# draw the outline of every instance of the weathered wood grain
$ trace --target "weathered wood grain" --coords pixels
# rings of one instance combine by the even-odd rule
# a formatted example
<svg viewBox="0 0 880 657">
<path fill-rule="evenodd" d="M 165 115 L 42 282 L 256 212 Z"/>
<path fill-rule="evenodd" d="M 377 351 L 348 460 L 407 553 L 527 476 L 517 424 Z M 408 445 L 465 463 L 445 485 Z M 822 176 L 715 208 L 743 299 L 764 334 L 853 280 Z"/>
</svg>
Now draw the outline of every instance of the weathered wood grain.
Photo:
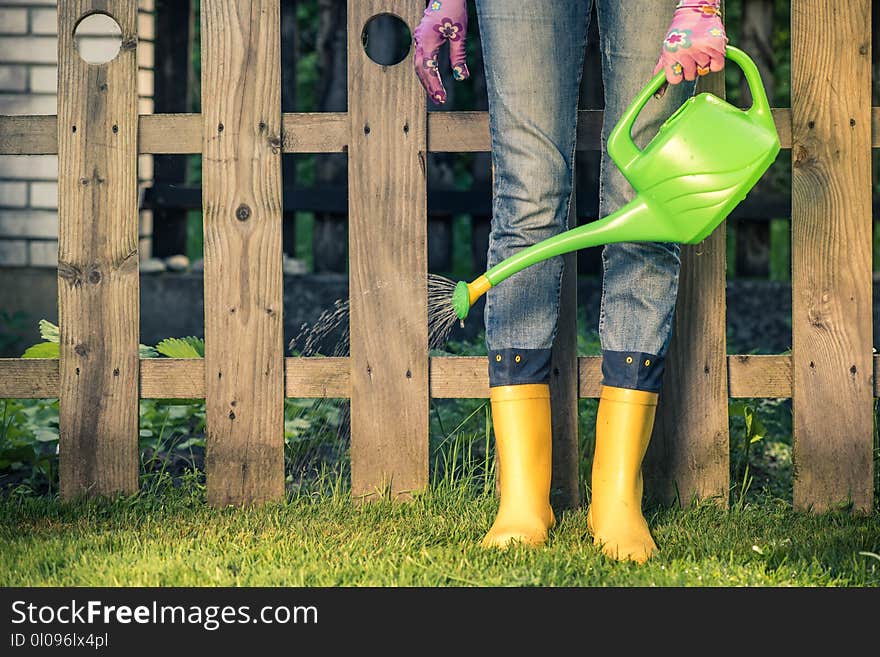
<svg viewBox="0 0 880 657">
<path fill-rule="evenodd" d="M 202 114 L 168 113 L 145 115 L 140 117 L 139 139 L 141 153 L 162 154 L 195 154 L 202 153 L 203 147 L 203 128 L 206 117 Z"/>
<path fill-rule="evenodd" d="M 602 383 L 602 356 L 579 357 L 579 396 L 582 398 L 599 398 L 601 393 Z"/>
<path fill-rule="evenodd" d="M 427 137 L 428 150 L 432 152 L 487 152 L 491 150 L 488 111 L 463 111 L 445 112 L 432 112 L 428 114 Z"/>
<path fill-rule="evenodd" d="M 788 108 L 780 108 L 778 109 L 773 109 L 772 113 L 782 149 L 791 149 L 791 110 Z M 877 121 L 878 129 L 878 141 L 880 141 L 880 113 L 878 113 Z"/>
<path fill-rule="evenodd" d="M 349 121 L 346 113 L 287 113 L 283 115 L 283 151 L 289 153 L 321 153 L 344 152 L 348 149 Z"/>
<path fill-rule="evenodd" d="M 282 150 L 286 153 L 331 153 L 347 151 L 349 118 L 346 113 L 283 113 Z M 142 154 L 193 154 L 202 152 L 202 134 L 203 116 L 199 114 L 154 114 L 140 116 L 139 149 Z M 488 152 L 490 148 L 488 113 L 484 111 L 432 112 L 428 114 L 428 152 Z M 57 154 L 56 116 L 0 116 L 0 154 Z M 603 112 L 599 110 L 579 110 L 577 150 L 595 150 L 599 148 Z M 772 110 L 783 148 L 791 148 L 791 110 L 786 108 Z M 873 108 L 873 147 L 880 147 L 880 108 Z"/>
<path fill-rule="evenodd" d="M 205 399 L 206 380 L 205 375 L 205 359 L 182 359 L 156 358 L 141 360 L 141 380 L 140 385 L 142 398 L 165 399 Z"/>
<path fill-rule="evenodd" d="M 394 66 L 380 66 L 368 58 L 360 38 L 369 17 L 389 11 L 415 28 L 424 8 L 409 0 L 349 0 L 347 18 L 348 49 L 349 157 L 349 199 L 351 382 L 351 459 L 353 496 L 361 501 L 385 494 L 403 498 L 428 484 L 428 341 L 427 324 L 426 145 L 427 115 L 424 95 L 409 58 Z"/>
<path fill-rule="evenodd" d="M 792 5 L 792 279 L 794 464 L 795 468 L 794 501 L 796 508 L 820 511 L 851 502 L 855 510 L 869 512 L 872 508 L 872 434 L 872 229 L 871 206 L 871 3 L 867 0 L 853 0 L 843 3 L 826 0 L 795 0 Z M 832 62 L 845 62 L 846 75 L 837 74 Z"/>
<path fill-rule="evenodd" d="M 430 362 L 430 394 L 432 398 L 489 398 L 488 362 L 486 357 L 469 357 L 431 357 Z"/>
<path fill-rule="evenodd" d="M 790 398 L 792 389 L 791 355 L 731 355 L 727 357 L 728 377 L 728 390 L 730 398 Z"/>
<path fill-rule="evenodd" d="M 137 173 L 137 0 L 69 0 L 58 7 L 58 60 L 59 232 L 58 293 L 60 334 L 59 407 L 60 494 L 64 498 L 134 492 L 138 486 L 138 349 L 139 311 Z M 104 65 L 88 65 L 76 52 L 73 35 L 78 21 L 85 15 L 99 9 L 111 15 L 121 27 L 122 43 L 118 57 Z"/>
<path fill-rule="evenodd" d="M 282 237 L 280 14 L 278 0 L 204 0 L 201 4 L 203 141 L 204 272 L 205 284 L 205 358 L 207 433 L 206 467 L 208 499 L 213 506 L 242 505 L 281 499 L 284 493 L 283 427 L 284 361 L 282 313 L 283 306 Z"/>
<path fill-rule="evenodd" d="M 727 359 L 730 398 L 791 398 L 791 355 L 729 355 Z M 285 359 L 285 396 L 289 398 L 350 398 L 350 367 L 348 358 L 289 358 Z M 205 398 L 204 361 L 196 359 L 144 359 L 140 366 L 140 398 Z M 430 392 L 432 398 L 488 398 L 489 390 L 485 357 L 431 357 L 430 362 Z M 0 398 L 58 398 L 58 361 L 49 359 L 32 360 L 0 357 Z M 578 357 L 579 377 L 579 398 L 598 398 L 601 386 L 601 356 Z M 874 397 L 880 396 L 880 356 L 875 356 L 873 362 L 875 377 Z"/>
<path fill-rule="evenodd" d="M 692 500 L 712 498 L 725 507 L 728 501 L 729 464 L 728 383 L 726 349 L 726 222 L 723 223 L 699 245 L 682 245 L 679 290 L 663 388 L 660 397 L 655 426 L 646 461 L 646 483 L 652 496 L 665 501 L 689 504 Z M 699 89 L 724 97 L 724 74 L 712 74 L 699 82 Z"/>
<path fill-rule="evenodd" d="M 58 154 L 57 116 L 41 115 L 21 116 L 0 116 L 0 154 L 9 155 L 27 155 Z"/>
<path fill-rule="evenodd" d="M 5 398 L 33 399 L 46 398 L 58 398 L 60 389 L 59 378 L 59 359 L 38 359 L 0 358 L 0 399 Z"/>
<path fill-rule="evenodd" d="M 351 380 L 349 359 L 345 357 L 319 358 L 297 358 L 287 357 L 285 361 L 285 393 L 287 398 L 351 398 Z"/>
<path fill-rule="evenodd" d="M 350 396 L 350 375 L 348 358 L 289 358 L 285 358 L 285 396 L 289 398 L 346 398 Z M 205 363 L 203 359 L 180 359 L 157 358 L 140 360 L 140 398 L 205 399 Z M 29 359 L 1 358 L 0 363 L 0 398 L 57 398 L 59 393 L 59 363 L 57 359 Z"/>
</svg>

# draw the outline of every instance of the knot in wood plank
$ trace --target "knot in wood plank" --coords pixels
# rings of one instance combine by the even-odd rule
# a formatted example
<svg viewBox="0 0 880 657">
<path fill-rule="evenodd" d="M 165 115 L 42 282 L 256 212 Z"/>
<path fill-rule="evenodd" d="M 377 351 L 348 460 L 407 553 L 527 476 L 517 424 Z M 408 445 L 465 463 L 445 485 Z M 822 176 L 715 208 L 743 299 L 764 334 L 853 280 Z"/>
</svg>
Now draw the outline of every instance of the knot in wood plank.
<svg viewBox="0 0 880 657">
<path fill-rule="evenodd" d="M 238 220 L 243 222 L 248 220 L 251 216 L 251 210 L 249 206 L 245 204 L 240 204 L 236 210 L 235 215 Z"/>
</svg>

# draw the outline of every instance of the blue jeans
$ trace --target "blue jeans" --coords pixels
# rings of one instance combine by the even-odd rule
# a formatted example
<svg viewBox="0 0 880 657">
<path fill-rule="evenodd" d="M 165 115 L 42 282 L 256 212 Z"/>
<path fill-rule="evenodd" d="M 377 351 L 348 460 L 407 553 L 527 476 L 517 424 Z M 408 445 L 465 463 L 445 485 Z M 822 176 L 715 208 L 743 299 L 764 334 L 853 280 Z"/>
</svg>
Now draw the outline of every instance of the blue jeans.
<svg viewBox="0 0 880 657">
<path fill-rule="evenodd" d="M 488 95 L 493 172 L 493 212 L 488 258 L 490 267 L 524 248 L 565 230 L 572 196 L 578 99 L 592 0 L 476 0 Z M 603 290 L 599 320 L 604 385 L 659 391 L 671 333 L 680 263 L 677 243 L 619 243 L 603 247 Z M 490 386 L 549 382 L 550 352 L 556 334 L 563 260 L 559 257 L 531 266 L 488 291 L 485 314 Z M 611 214 L 634 197 L 634 192 L 604 149 L 608 134 L 630 102 L 650 79 L 674 8 L 670 0 L 597 0 L 605 99 L 600 189 L 600 216 Z M 692 82 L 670 87 L 662 100 L 650 101 L 635 124 L 633 137 L 643 147 L 693 90 Z"/>
</svg>

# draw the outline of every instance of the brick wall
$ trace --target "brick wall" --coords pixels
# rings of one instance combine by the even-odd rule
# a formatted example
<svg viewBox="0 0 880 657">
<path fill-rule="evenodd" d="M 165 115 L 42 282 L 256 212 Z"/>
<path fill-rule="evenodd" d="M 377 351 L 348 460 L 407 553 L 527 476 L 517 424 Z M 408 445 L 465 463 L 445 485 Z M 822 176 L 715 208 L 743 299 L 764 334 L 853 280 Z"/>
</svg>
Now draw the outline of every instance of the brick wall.
<svg viewBox="0 0 880 657">
<path fill-rule="evenodd" d="M 0 0 L 0 114 L 57 114 L 57 25 L 56 0 Z M 58 254 L 57 187 L 57 156 L 18 156 L 0 155 L 0 266 L 56 267 Z M 153 113 L 153 76 L 154 0 L 139 0 L 138 88 L 140 114 Z M 115 51 L 115 41 L 93 33 L 84 35 L 80 41 L 82 52 Z M 152 226 L 150 212 L 140 212 L 140 258 L 149 257 Z M 139 156 L 139 179 L 144 183 L 152 179 L 152 156 Z"/>
</svg>

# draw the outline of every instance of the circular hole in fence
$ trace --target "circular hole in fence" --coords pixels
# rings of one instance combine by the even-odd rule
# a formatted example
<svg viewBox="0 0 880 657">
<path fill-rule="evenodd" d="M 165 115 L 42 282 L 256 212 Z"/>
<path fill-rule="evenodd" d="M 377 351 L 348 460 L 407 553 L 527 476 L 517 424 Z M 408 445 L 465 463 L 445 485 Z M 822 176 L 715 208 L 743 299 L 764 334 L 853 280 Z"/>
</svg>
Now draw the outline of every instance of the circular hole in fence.
<svg viewBox="0 0 880 657">
<path fill-rule="evenodd" d="M 361 37 L 363 46 L 369 58 L 377 64 L 389 66 L 398 64 L 408 55 L 412 40 L 410 31 L 406 23 L 397 16 L 387 13 L 383 13 L 370 18 L 365 25 Z"/>
<path fill-rule="evenodd" d="M 74 32 L 74 41 L 75 47 L 81 58 L 89 64 L 96 65 L 106 64 L 116 58 L 120 50 L 122 41 L 122 33 L 121 28 L 114 18 L 105 13 L 93 13 L 80 20 L 77 25 Z"/>
</svg>

